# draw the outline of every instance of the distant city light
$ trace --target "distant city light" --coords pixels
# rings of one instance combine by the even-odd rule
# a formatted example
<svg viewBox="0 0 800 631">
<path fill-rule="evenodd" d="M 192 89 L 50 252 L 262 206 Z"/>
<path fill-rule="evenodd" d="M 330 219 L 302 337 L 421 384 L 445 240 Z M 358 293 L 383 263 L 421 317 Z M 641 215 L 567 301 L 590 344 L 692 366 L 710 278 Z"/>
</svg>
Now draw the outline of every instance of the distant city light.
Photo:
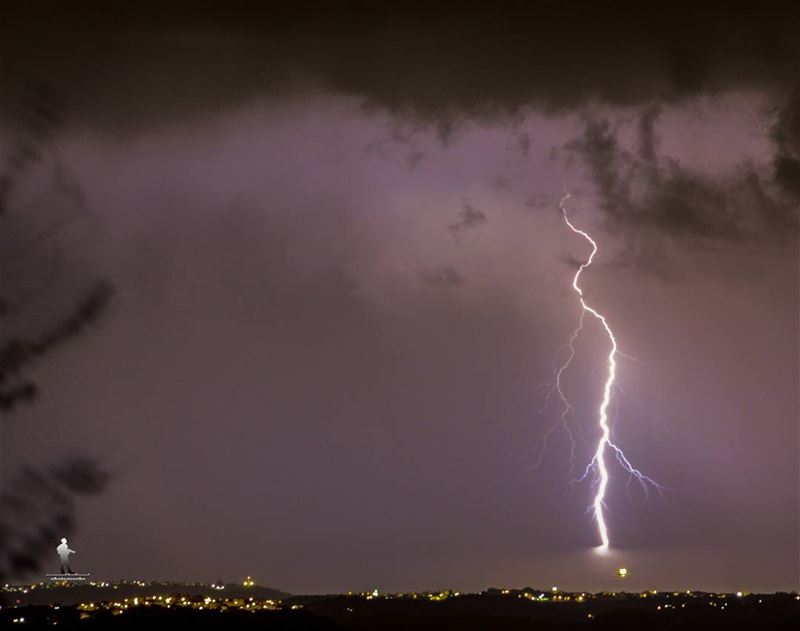
<svg viewBox="0 0 800 631">
<path fill-rule="evenodd" d="M 212 591 L 217 584 L 223 584 L 221 580 L 216 583 L 166 583 L 134 581 L 121 581 L 114 584 L 103 582 L 103 588 L 114 594 L 109 598 L 99 596 L 91 601 L 81 602 L 72 607 L 64 607 L 56 602 L 50 605 L 54 622 L 67 619 L 58 617 L 65 608 L 68 616 L 76 609 L 80 620 L 92 620 L 106 612 L 114 616 L 123 615 L 136 607 L 173 609 L 178 608 L 220 612 L 237 611 L 254 613 L 258 611 L 292 611 L 302 609 L 303 605 L 295 602 L 259 598 L 256 591 L 250 591 L 251 596 L 240 594 L 224 598 L 220 592 Z M 562 591 L 558 586 L 552 586 L 551 592 L 523 589 L 491 589 L 479 594 L 499 594 L 525 600 L 535 607 L 546 602 L 583 605 L 589 610 L 596 603 L 638 598 L 657 599 L 652 605 L 657 612 L 688 610 L 693 602 L 726 611 L 732 597 L 741 599 L 741 605 L 772 602 L 780 603 L 790 599 L 793 603 L 800 599 L 798 593 L 769 595 L 770 601 L 748 591 L 721 593 L 698 592 L 691 590 L 658 593 L 654 590 L 630 593 L 613 591 L 595 593 Z M 438 603 L 465 595 L 448 589 L 433 591 L 398 593 L 388 593 L 375 589 L 349 595 L 347 613 L 355 612 L 354 600 L 359 598 L 369 601 L 377 598 L 389 600 L 418 599 Z M 137 593 L 123 596 L 115 594 L 112 590 L 128 586 L 151 588 L 156 593 Z M 71 589 L 72 585 L 60 586 L 49 583 L 35 583 L 36 591 Z M 30 590 L 31 585 L 6 585 L 0 591 L 21 595 L 24 590 Z M 202 588 L 200 593 L 164 594 L 165 589 L 185 589 L 194 587 Z M 8 618 L 13 622 L 30 624 L 28 618 Z M 255 582 L 249 575 L 242 583 L 247 586 L 254 586 Z M 584 614 L 595 616 L 592 612 L 584 610 Z M 236 593 L 232 585 L 227 588 Z M 98 582 L 93 587 L 101 587 Z"/>
</svg>

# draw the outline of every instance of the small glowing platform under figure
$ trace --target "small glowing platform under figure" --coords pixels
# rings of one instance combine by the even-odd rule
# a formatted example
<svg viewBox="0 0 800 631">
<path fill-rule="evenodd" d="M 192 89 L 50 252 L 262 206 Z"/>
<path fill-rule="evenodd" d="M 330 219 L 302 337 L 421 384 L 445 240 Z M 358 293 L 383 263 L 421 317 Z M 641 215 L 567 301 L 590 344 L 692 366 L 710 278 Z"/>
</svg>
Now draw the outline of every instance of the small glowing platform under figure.
<svg viewBox="0 0 800 631">
<path fill-rule="evenodd" d="M 74 573 L 72 574 L 45 574 L 50 580 L 55 581 L 63 580 L 68 581 L 80 581 L 87 580 L 85 579 L 91 575 L 88 573 L 80 574 L 82 573 Z"/>
</svg>

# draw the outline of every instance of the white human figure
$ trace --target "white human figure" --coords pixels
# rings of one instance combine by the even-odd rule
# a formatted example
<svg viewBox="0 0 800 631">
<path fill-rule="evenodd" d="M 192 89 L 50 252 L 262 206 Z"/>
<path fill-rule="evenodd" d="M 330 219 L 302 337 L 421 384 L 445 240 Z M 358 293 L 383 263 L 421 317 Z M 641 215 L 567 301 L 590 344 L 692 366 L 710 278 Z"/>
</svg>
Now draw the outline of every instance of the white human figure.
<svg viewBox="0 0 800 631">
<path fill-rule="evenodd" d="M 56 547 L 61 563 L 61 574 L 74 574 L 74 572 L 69 565 L 68 561 L 70 554 L 75 554 L 75 551 L 68 547 L 66 538 L 61 538 L 61 544 Z"/>
</svg>

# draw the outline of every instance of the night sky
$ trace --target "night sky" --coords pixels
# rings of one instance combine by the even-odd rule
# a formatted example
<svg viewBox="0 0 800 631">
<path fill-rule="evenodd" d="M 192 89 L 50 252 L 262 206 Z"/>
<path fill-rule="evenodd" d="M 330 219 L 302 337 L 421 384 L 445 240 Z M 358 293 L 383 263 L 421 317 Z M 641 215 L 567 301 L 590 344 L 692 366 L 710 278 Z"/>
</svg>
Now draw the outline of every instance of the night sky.
<svg viewBox="0 0 800 631">
<path fill-rule="evenodd" d="M 100 275 L 117 291 L 101 321 L 35 365 L 41 395 L 2 418 L 2 483 L 7 486 L 20 468 L 76 454 L 94 457 L 114 476 L 106 491 L 79 504 L 72 566 L 106 579 L 240 580 L 244 575 L 289 592 L 536 586 L 599 590 L 621 587 L 613 570 L 627 566 L 626 588 L 776 590 L 800 587 L 800 462 L 799 409 L 800 10 L 775 3 L 595 3 L 560 2 L 480 3 L 10 2 L 0 18 L 0 169 L 28 130 L 23 122 L 33 94 L 47 93 L 63 112 L 63 124 L 14 191 L 1 246 L 7 253 L 61 212 L 71 216 L 26 267 L 3 266 L 4 288 L 39 287 L 11 327 L 33 333 Z M 612 551 L 598 557 L 589 483 L 572 483 L 592 456 L 608 343 L 597 322 L 587 321 L 564 385 L 575 408 L 576 464 L 570 471 L 568 438 L 556 430 L 537 468 L 538 446 L 560 411 L 547 386 L 580 312 L 570 282 L 590 248 L 566 228 L 557 207 L 566 185 L 572 219 L 598 241 L 599 255 L 581 280 L 588 299 L 607 315 L 623 352 L 612 413 L 614 435 L 635 465 L 669 489 L 646 496 L 614 465 L 607 499 Z"/>
</svg>

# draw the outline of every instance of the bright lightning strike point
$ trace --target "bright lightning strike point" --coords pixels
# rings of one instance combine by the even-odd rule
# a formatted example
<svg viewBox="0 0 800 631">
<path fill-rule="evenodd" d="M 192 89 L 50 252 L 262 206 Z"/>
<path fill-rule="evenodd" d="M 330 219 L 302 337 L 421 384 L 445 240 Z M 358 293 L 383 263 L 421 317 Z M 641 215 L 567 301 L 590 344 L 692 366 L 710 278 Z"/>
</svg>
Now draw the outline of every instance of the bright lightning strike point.
<svg viewBox="0 0 800 631">
<path fill-rule="evenodd" d="M 579 323 L 569 339 L 569 355 L 556 373 L 555 387 L 563 404 L 563 411 L 557 422 L 546 436 L 556 427 L 562 425 L 569 432 L 566 423 L 566 416 L 572 409 L 561 387 L 561 380 L 564 372 L 569 366 L 575 355 L 574 344 L 583 327 L 584 316 L 588 313 L 600 322 L 610 342 L 610 348 L 607 358 L 607 375 L 603 390 L 603 395 L 598 411 L 598 423 L 600 430 L 600 436 L 592 458 L 580 480 L 586 479 L 591 471 L 594 475 L 593 481 L 596 489 L 592 509 L 601 543 L 597 550 L 602 553 L 609 549 L 610 542 L 605 513 L 605 501 L 609 480 L 609 472 L 606 461 L 606 455 L 609 448 L 613 451 L 620 466 L 627 471 L 631 479 L 636 478 L 646 493 L 650 484 L 661 494 L 662 488 L 656 482 L 633 467 L 621 449 L 612 442 L 608 414 L 616 380 L 618 347 L 616 338 L 605 316 L 586 303 L 579 281 L 583 271 L 591 265 L 598 250 L 597 244 L 587 232 L 576 227 L 570 220 L 565 205 L 570 196 L 565 187 L 565 193 L 558 206 L 565 222 L 572 232 L 581 236 L 590 244 L 592 250 L 586 262 L 580 265 L 572 281 L 572 286 L 578 297 L 582 310 Z"/>
</svg>

